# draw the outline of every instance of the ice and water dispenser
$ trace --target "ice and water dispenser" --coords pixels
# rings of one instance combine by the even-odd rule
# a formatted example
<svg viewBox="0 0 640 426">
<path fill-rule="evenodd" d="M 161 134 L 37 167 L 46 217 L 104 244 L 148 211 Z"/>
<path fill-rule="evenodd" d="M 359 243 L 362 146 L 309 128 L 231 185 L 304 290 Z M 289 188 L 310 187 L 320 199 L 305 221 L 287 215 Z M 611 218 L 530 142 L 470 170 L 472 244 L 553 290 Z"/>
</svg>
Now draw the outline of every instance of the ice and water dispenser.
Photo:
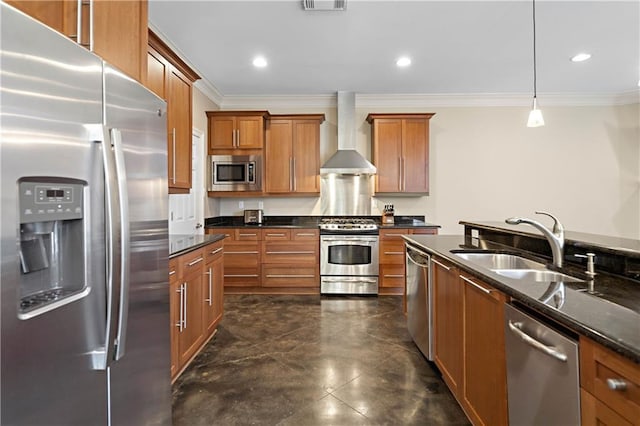
<svg viewBox="0 0 640 426">
<path fill-rule="evenodd" d="M 55 308 L 70 301 L 71 297 L 80 293 L 86 288 L 85 277 L 85 251 L 83 191 L 84 183 L 77 180 L 56 178 L 49 181 L 43 179 L 25 178 L 19 181 L 20 236 L 19 251 L 21 273 L 19 279 L 19 318 L 26 319 Z"/>
</svg>

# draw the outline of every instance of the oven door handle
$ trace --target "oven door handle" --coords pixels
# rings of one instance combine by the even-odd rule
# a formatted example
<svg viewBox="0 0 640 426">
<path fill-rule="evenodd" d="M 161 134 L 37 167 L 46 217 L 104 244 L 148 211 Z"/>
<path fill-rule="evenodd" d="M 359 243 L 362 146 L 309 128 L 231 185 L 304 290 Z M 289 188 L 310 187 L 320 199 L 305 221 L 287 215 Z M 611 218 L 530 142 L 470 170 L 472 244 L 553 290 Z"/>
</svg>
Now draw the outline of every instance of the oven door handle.
<svg viewBox="0 0 640 426">
<path fill-rule="evenodd" d="M 333 278 L 323 277 L 320 279 L 324 282 L 336 283 L 343 282 L 359 282 L 372 283 L 376 283 L 377 281 L 376 279 L 372 279 L 356 277 L 351 277 Z"/>
<path fill-rule="evenodd" d="M 355 236 L 337 237 L 331 237 L 321 236 L 321 242 L 329 242 L 333 243 L 335 242 L 354 243 L 370 242 L 374 243 L 378 242 L 378 238 L 376 237 Z"/>
</svg>

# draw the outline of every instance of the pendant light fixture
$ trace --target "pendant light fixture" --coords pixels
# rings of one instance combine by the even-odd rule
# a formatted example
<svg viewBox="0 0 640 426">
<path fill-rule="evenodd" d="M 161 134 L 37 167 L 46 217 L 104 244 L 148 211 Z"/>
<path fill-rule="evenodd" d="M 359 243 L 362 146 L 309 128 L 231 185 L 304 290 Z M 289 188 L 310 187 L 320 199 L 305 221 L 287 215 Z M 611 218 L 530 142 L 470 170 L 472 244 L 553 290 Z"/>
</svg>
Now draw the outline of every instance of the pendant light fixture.
<svg viewBox="0 0 640 426">
<path fill-rule="evenodd" d="M 533 74 L 534 92 L 532 110 L 530 111 L 527 123 L 527 127 L 535 127 L 544 126 L 544 121 L 541 110 L 538 109 L 537 100 L 537 75 L 536 70 L 537 66 L 536 59 L 536 21 L 535 4 L 535 0 L 532 0 L 533 4 Z"/>
</svg>

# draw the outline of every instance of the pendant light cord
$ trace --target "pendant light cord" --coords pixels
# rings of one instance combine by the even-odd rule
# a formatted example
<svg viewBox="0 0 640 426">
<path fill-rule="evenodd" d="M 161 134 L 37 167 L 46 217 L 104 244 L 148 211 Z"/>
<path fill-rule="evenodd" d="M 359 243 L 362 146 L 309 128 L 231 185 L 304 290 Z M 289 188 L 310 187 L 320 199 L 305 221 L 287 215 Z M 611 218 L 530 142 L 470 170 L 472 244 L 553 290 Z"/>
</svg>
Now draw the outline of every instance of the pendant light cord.
<svg viewBox="0 0 640 426">
<path fill-rule="evenodd" d="M 534 92 L 534 100 L 537 96 L 537 75 L 536 71 L 537 67 L 536 58 L 536 19 L 535 4 L 535 0 L 533 0 L 533 60 Z"/>
</svg>

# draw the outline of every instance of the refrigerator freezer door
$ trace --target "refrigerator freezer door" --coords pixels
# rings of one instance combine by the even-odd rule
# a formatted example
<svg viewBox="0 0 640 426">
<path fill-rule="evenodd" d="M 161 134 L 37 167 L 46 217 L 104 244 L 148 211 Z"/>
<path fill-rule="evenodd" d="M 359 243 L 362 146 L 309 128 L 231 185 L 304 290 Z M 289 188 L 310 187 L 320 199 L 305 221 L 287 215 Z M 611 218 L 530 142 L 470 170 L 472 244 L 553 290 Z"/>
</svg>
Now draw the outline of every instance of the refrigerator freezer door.
<svg viewBox="0 0 640 426">
<path fill-rule="evenodd" d="M 104 197 L 101 144 L 92 140 L 85 125 L 102 123 L 102 63 L 98 58 L 57 33 L 5 4 L 0 2 L 1 30 L 0 59 L 2 63 L 0 85 L 0 202 L 1 345 L 1 411 L 0 424 L 22 425 L 43 424 L 88 425 L 107 423 L 107 372 L 93 369 L 93 354 L 104 343 L 105 315 Z M 40 270 L 32 272 L 21 268 L 18 248 L 21 244 L 21 217 L 32 213 L 19 211 L 20 202 L 34 194 L 19 194 L 20 183 L 29 179 L 47 182 L 72 181 L 82 194 L 81 217 L 74 226 L 80 226 L 79 238 L 73 237 L 71 242 L 84 249 L 62 259 L 68 247 L 60 243 L 57 261 L 62 265 L 72 257 L 71 262 L 81 265 L 84 272 L 76 281 L 72 297 L 59 299 L 47 309 L 20 316 L 24 293 L 32 291 L 25 283 L 54 291 L 67 277 L 59 271 L 51 271 L 52 263 L 38 262 Z M 50 229 L 64 229 L 64 221 L 43 221 L 39 224 L 55 223 Z M 50 244 L 42 256 L 52 256 Z M 34 274 L 50 279 L 33 280 Z M 52 199 L 58 196 L 57 190 L 52 190 Z M 61 230 L 58 235 L 67 238 Z M 42 214 L 48 214 L 49 206 Z"/>
<path fill-rule="evenodd" d="M 123 220 L 123 239 L 130 244 L 123 246 L 122 252 L 130 256 L 121 263 L 128 269 L 121 274 L 124 279 L 116 327 L 118 344 L 115 352 L 116 360 L 110 366 L 111 408 L 111 420 L 113 424 L 171 424 L 169 287 L 168 282 L 168 214 L 166 124 L 166 103 L 140 85 L 106 64 L 105 73 L 106 126 L 111 133 L 119 179 Z"/>
</svg>

